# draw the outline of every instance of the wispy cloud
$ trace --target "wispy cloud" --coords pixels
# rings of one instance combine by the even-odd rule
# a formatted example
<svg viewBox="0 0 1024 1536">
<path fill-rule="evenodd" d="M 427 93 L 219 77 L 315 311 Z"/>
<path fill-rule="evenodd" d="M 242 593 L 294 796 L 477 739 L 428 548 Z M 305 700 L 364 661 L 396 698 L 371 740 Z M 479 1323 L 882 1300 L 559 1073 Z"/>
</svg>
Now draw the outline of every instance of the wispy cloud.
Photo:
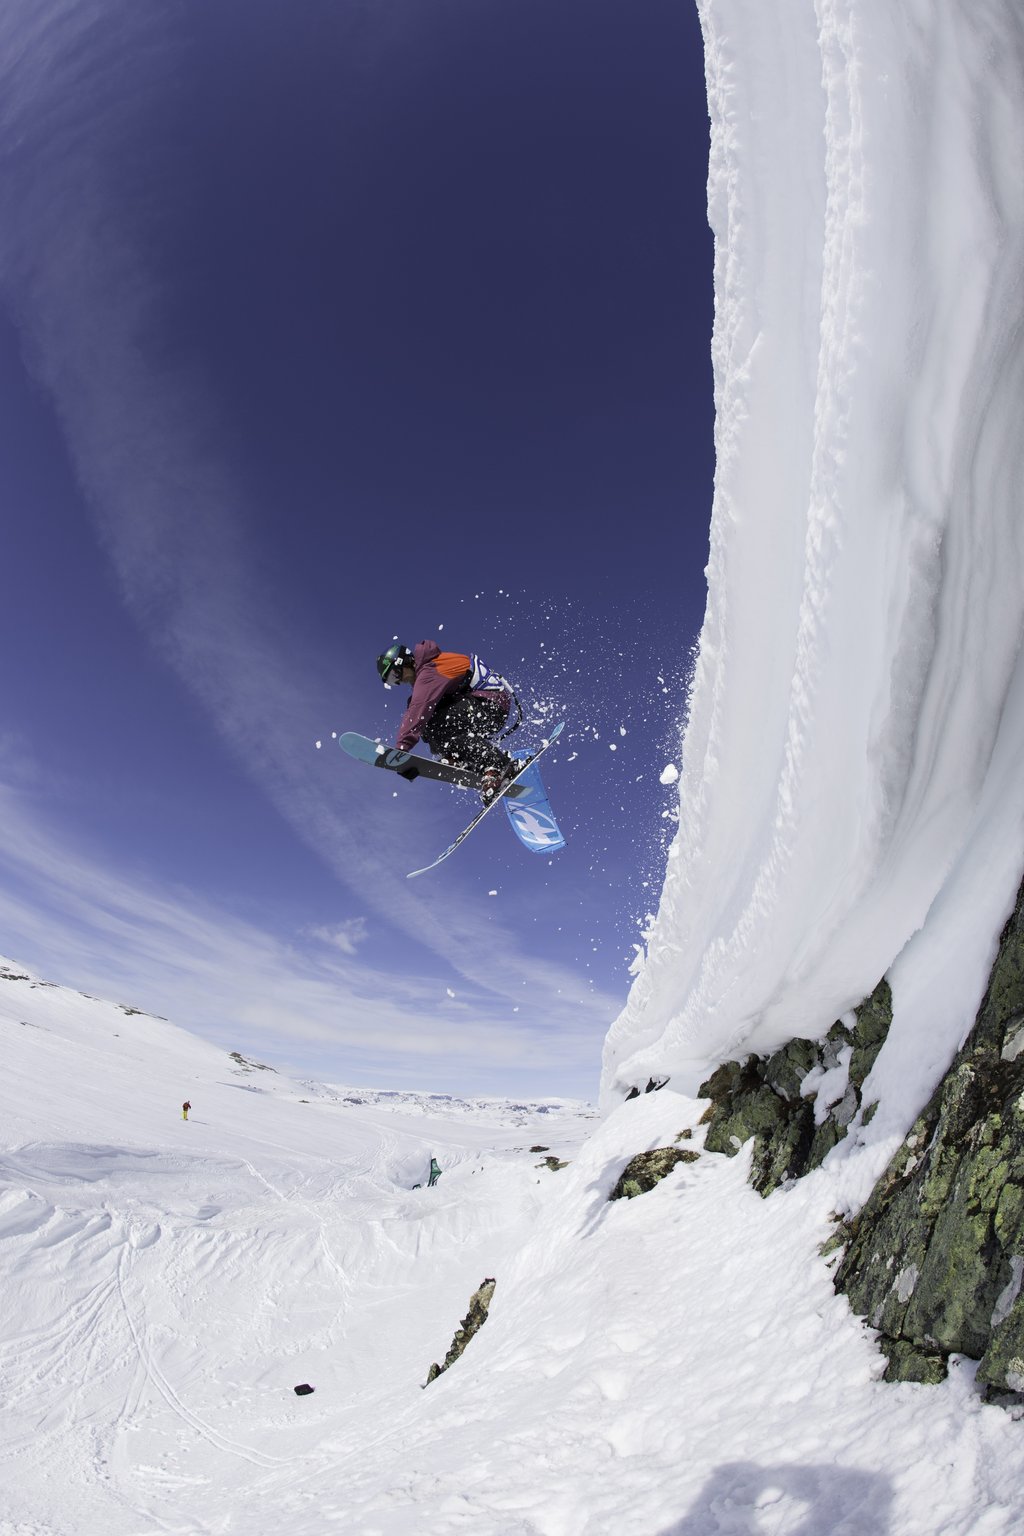
<svg viewBox="0 0 1024 1536">
<path fill-rule="evenodd" d="M 332 928 L 321 926 L 314 927 L 311 931 L 311 936 L 350 955 L 354 955 L 359 944 L 363 942 L 367 935 L 366 918 L 355 918 L 342 923 Z"/>
<path fill-rule="evenodd" d="M 172 18 L 126 3 L 114 18 L 109 0 L 25 0 L 5 8 L 0 30 L 0 84 L 7 85 L 2 125 L 7 142 L 20 147 L 0 202 L 0 281 L 20 322 L 33 371 L 52 396 L 74 464 L 130 613 L 205 708 L 212 725 L 294 832 L 366 904 L 435 955 L 493 1010 L 531 997 L 543 999 L 547 1028 L 567 1027 L 568 1001 L 585 992 L 581 976 L 536 957 L 494 916 L 482 945 L 478 900 L 448 883 L 444 924 L 431 921 L 430 897 L 407 883 L 409 811 L 378 795 L 362 775 L 324 774 L 317 752 L 296 748 L 310 736 L 308 721 L 343 717 L 346 688 L 293 632 L 248 545 L 246 507 L 233 466 L 219 446 L 218 409 L 199 371 L 153 356 L 147 342 L 165 299 L 160 279 L 148 268 L 130 199 L 104 183 L 105 166 L 121 164 L 150 98 L 166 88 L 182 52 Z M 109 947 L 125 925 L 137 979 L 142 955 L 167 973 L 190 974 L 187 950 L 206 955 L 201 929 L 185 919 L 195 903 L 164 906 L 151 894 L 136 911 L 106 876 L 99 885 L 109 898 L 87 917 L 85 898 L 65 892 L 67 919 L 105 934 Z M 378 988 L 382 979 L 317 971 L 327 963 L 303 957 L 317 1006 L 293 1011 L 299 1031 L 331 1011 L 316 987 Z M 219 917 L 213 927 L 237 957 L 236 976 L 260 973 L 247 948 L 268 946 Z M 405 1038 L 393 979 L 374 1017 Z M 615 1016 L 620 999 L 590 999 L 588 1015 Z M 295 997 L 294 979 L 279 944 L 271 947 Z M 352 950 L 334 938 L 340 956 L 353 960 L 358 938 L 348 929 Z M 140 929 L 143 914 L 156 925 L 152 941 Z M 114 37 L 119 38 L 116 57 L 98 51 Z M 211 958 L 201 967 L 204 986 L 215 971 Z M 274 1009 L 256 1008 L 263 1029 Z M 49 857 L 40 846 L 37 873 Z"/>
<path fill-rule="evenodd" d="M 232 1049 L 255 1049 L 314 1075 L 414 1086 L 427 1083 L 498 1092 L 515 1082 L 520 1090 L 590 1092 L 601 1026 L 593 1000 L 581 1007 L 567 998 L 554 1017 L 547 1001 L 513 1012 L 509 1005 L 476 992 L 453 1003 L 436 977 L 409 969 L 385 971 L 363 963 L 340 946 L 285 939 L 182 890 L 170 891 L 109 869 L 40 820 L 26 792 L 0 784 L 5 880 L 0 890 L 0 928 L 5 952 L 50 978 L 155 1011 Z"/>
</svg>

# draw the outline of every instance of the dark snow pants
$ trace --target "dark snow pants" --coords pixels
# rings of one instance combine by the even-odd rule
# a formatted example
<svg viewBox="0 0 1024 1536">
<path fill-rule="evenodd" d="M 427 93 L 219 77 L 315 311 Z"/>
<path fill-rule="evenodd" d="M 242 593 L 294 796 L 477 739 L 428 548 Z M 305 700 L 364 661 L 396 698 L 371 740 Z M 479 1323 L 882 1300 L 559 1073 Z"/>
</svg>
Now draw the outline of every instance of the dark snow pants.
<svg viewBox="0 0 1024 1536">
<path fill-rule="evenodd" d="M 507 725 L 507 713 L 499 703 L 468 693 L 462 693 L 449 702 L 443 698 L 423 732 L 423 738 L 433 754 L 480 772 L 490 767 L 505 769 L 512 760 L 491 740 Z"/>
</svg>

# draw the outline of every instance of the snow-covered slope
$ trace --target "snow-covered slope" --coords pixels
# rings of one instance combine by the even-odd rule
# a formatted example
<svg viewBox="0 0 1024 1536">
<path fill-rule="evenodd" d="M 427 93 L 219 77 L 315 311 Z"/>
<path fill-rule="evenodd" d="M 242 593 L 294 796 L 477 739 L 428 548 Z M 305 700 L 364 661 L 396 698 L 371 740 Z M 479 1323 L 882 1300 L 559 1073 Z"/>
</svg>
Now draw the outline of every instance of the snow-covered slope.
<svg viewBox="0 0 1024 1536">
<path fill-rule="evenodd" d="M 296 1083 L 209 1046 L 160 1019 L 48 985 L 11 963 L 0 968 L 0 1034 L 3 1044 L 0 1252 L 4 1321 L 0 1361 L 5 1430 L 0 1431 L 0 1531 L 71 1533 L 222 1529 L 252 1478 L 322 1459 L 324 1436 L 352 1435 L 361 1445 L 385 1428 L 397 1394 L 416 1403 L 431 1360 L 442 1359 L 473 1287 L 507 1261 L 508 1248 L 547 1192 L 528 1147 L 539 1140 L 564 1157 L 595 1117 L 583 1104 L 553 1100 L 540 1107 L 466 1102 L 428 1118 L 423 1095 L 379 1109 L 371 1092 Z M 309 1378 L 319 1394 L 301 1404 L 290 1389 Z M 425 1188 L 432 1154 L 444 1170 L 435 1189 Z M 250 1514 L 236 1528 L 270 1531 Z"/>
<path fill-rule="evenodd" d="M 701 0 L 712 132 L 708 206 L 716 237 L 715 362 L 717 469 L 708 572 L 709 592 L 683 747 L 679 826 L 644 968 L 606 1044 L 604 1094 L 614 1103 L 623 1085 L 665 1075 L 692 1092 L 709 1065 L 801 1035 L 817 1036 L 866 995 L 902 952 L 893 980 L 897 1016 L 889 1051 L 921 1066 L 908 1098 L 920 1103 L 972 1020 L 998 934 L 1024 868 L 1024 676 L 1020 647 L 1024 606 L 1023 434 L 1024 28 L 1014 0 L 889 5 L 880 0 L 800 0 L 779 8 L 753 0 Z M 913 1044 L 926 1032 L 934 1060 L 927 1067 Z"/>
<path fill-rule="evenodd" d="M 700 1104 L 667 1091 L 638 1098 L 600 1122 L 586 1106 L 474 1104 L 436 1114 L 421 1100 L 382 1108 L 373 1094 L 297 1084 L 223 1054 L 162 1021 L 49 986 L 9 966 L 1 980 L 0 1292 L 4 1299 L 0 1352 L 0 1531 L 6 1536 L 278 1535 L 409 1536 L 705 1536 L 736 1531 L 823 1536 L 998 1536 L 1013 1530 L 1024 1474 L 1019 1425 L 975 1396 L 967 1363 L 942 1388 L 886 1387 L 877 1380 L 884 1363 L 815 1254 L 828 1229 L 833 1189 L 823 1174 L 766 1203 L 746 1185 L 747 1158 L 700 1157 L 633 1202 L 606 1199 L 630 1155 L 690 1132 L 686 1148 L 701 1147 Z M 424 1392 L 423 1384 L 485 1276 L 498 1280 L 489 1319 L 462 1359 Z M 434 1189 L 421 1186 L 432 1153 L 445 1171 Z M 568 1165 L 551 1172 L 533 1145 L 547 1147 Z"/>
</svg>

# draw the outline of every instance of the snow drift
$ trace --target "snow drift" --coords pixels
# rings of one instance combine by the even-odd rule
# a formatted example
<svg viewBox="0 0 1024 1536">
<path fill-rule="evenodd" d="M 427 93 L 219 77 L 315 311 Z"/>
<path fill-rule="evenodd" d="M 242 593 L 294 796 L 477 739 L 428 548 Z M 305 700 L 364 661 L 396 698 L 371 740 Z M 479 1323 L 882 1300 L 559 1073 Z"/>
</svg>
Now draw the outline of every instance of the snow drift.
<svg viewBox="0 0 1024 1536">
<path fill-rule="evenodd" d="M 1024 862 L 1024 674 L 1020 654 L 1024 596 L 1024 524 L 1021 517 L 1022 277 L 1024 261 L 1024 29 L 1013 3 L 888 4 L 843 0 L 766 7 L 757 0 L 701 0 L 711 125 L 709 214 L 716 238 L 714 359 L 717 463 L 705 615 L 683 742 L 679 826 L 643 969 L 605 1047 L 605 1099 L 655 1073 L 692 1092 L 711 1063 L 823 1032 L 892 966 L 896 1011 L 892 1049 L 927 1026 L 944 1064 L 969 1025 Z M 920 1103 L 935 1074 L 930 1067 L 914 1088 Z"/>
<path fill-rule="evenodd" d="M 701 1154 L 637 1199 L 607 1200 L 630 1157 L 649 1146 L 702 1147 L 701 1104 L 666 1090 L 621 1106 L 602 1122 L 583 1104 L 470 1102 L 317 1087 L 234 1058 L 156 1018 L 67 991 L 0 962 L 0 1112 L 0 1277 L 5 1305 L 0 1345 L 0 1528 L 6 1536 L 213 1536 L 218 1533 L 366 1536 L 699 1536 L 740 1531 L 847 1536 L 1006 1536 L 1016 1528 L 1023 1476 L 1018 1424 L 977 1398 L 970 1361 L 954 1361 L 949 1381 L 930 1389 L 881 1383 L 882 1359 L 815 1252 L 830 1229 L 834 1190 L 827 1176 L 802 1180 L 786 1197 L 764 1201 L 748 1186 L 749 1158 Z M 486 1275 L 498 1280 L 487 1323 L 450 1371 L 423 1391 L 431 1360 L 441 1360 L 472 1293 Z M 433 1190 L 422 1185 L 432 1152 L 445 1170 Z M 538 1141 L 565 1166 L 549 1172 Z"/>
</svg>

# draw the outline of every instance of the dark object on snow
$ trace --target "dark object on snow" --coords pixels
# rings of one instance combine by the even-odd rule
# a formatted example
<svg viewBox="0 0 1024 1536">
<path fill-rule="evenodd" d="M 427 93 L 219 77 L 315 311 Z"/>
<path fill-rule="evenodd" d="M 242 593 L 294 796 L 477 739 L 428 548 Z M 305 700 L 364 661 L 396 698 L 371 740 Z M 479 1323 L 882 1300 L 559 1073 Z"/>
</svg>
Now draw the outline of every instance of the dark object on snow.
<svg viewBox="0 0 1024 1536">
<path fill-rule="evenodd" d="M 535 1145 L 529 1149 L 531 1153 L 541 1153 L 548 1152 L 549 1148 L 547 1146 Z"/>
<path fill-rule="evenodd" d="M 456 1332 L 443 1364 L 432 1363 L 425 1386 L 430 1384 L 459 1358 L 471 1340 L 487 1320 L 489 1306 L 494 1293 L 496 1282 L 493 1277 L 486 1277 L 471 1298 L 469 1310 Z"/>
<path fill-rule="evenodd" d="M 315 1389 L 309 1383 L 302 1383 L 294 1387 L 295 1394 L 301 1396 L 312 1394 Z"/>
<path fill-rule="evenodd" d="M 442 1171 L 435 1158 L 431 1157 L 428 1182 L 428 1187 L 433 1187 L 436 1183 L 442 1172 Z"/>
<path fill-rule="evenodd" d="M 665 1077 L 659 1081 L 651 1077 L 643 1092 L 646 1094 L 657 1091 L 664 1087 L 670 1081 L 669 1077 Z M 639 1087 L 634 1085 L 624 1098 L 627 1102 L 641 1095 Z"/>
<path fill-rule="evenodd" d="M 543 1161 L 534 1166 L 541 1167 L 546 1167 L 551 1171 L 557 1171 L 567 1166 L 568 1162 L 560 1160 L 555 1156 L 550 1154 L 543 1159 Z"/>
</svg>

